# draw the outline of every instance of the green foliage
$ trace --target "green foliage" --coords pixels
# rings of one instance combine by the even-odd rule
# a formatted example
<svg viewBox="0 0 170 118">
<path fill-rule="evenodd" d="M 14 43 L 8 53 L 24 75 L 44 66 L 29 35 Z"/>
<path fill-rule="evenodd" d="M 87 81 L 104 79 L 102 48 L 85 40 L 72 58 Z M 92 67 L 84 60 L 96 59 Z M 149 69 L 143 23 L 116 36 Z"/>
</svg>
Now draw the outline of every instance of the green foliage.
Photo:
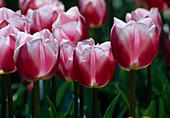
<svg viewBox="0 0 170 118">
<path fill-rule="evenodd" d="M 106 112 L 105 113 L 103 118 L 112 118 L 112 115 L 115 108 L 115 106 L 118 100 L 120 94 L 118 94 L 114 99 L 110 105 L 109 106 Z"/>
</svg>

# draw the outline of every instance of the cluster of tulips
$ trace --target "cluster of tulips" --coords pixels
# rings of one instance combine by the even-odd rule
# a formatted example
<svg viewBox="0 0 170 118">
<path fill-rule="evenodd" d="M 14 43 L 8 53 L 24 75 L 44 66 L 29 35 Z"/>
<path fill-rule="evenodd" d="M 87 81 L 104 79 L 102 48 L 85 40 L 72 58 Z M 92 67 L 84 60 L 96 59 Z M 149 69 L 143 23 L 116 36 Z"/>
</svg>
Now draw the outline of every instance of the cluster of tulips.
<svg viewBox="0 0 170 118">
<path fill-rule="evenodd" d="M 97 43 L 91 38 L 89 38 L 89 32 L 88 27 L 97 28 L 103 25 L 106 21 L 108 16 L 108 12 L 105 0 L 79 0 L 79 10 L 76 6 L 71 8 L 65 12 L 63 4 L 57 0 L 19 0 L 20 11 L 15 12 L 5 7 L 0 8 L 0 63 L 0 74 L 7 74 L 15 72 L 17 70 L 23 79 L 27 81 L 36 83 L 40 80 L 50 79 L 55 74 L 60 78 L 68 82 L 73 81 L 77 81 L 83 86 L 91 88 L 97 88 L 105 86 L 113 77 L 116 63 L 121 68 L 131 72 L 132 77 L 131 82 L 135 82 L 135 70 L 145 68 L 151 64 L 157 54 L 159 47 L 159 37 L 161 32 L 162 24 L 161 18 L 157 8 L 151 8 L 150 11 L 140 8 L 138 8 L 131 13 L 126 13 L 126 22 L 114 17 L 114 23 L 111 31 L 110 40 L 101 44 Z M 132 104 L 130 116 L 135 117 L 134 106 Z M 135 86 L 132 85 L 133 97 L 135 94 Z M 34 118 L 38 117 L 38 114 L 34 113 Z M 135 102 L 135 98 L 129 98 Z M 1 6 L 5 6 L 4 1 Z"/>
</svg>

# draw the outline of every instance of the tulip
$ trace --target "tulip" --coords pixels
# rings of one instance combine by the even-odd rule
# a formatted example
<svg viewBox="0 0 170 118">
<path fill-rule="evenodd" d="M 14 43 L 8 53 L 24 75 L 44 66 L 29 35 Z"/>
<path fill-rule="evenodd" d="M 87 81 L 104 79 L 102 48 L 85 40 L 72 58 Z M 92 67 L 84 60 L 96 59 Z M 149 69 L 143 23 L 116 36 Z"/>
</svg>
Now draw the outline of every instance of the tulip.
<svg viewBox="0 0 170 118">
<path fill-rule="evenodd" d="M 107 20 L 108 14 L 107 6 L 105 0 L 80 0 L 79 2 L 79 6 L 81 14 L 84 16 L 86 20 L 88 25 L 91 27 L 99 27 L 104 24 Z"/>
<path fill-rule="evenodd" d="M 66 40 L 62 39 L 64 40 L 60 43 L 60 59 L 58 67 L 56 73 L 57 76 L 58 74 L 58 77 L 64 80 L 70 82 L 68 81 L 72 81 L 76 80 L 74 76 L 73 65 L 73 52 L 76 46 L 76 45 L 71 42 L 72 41 Z"/>
<path fill-rule="evenodd" d="M 0 0 L 0 7 L 5 7 L 6 5 L 4 0 Z"/>
<path fill-rule="evenodd" d="M 63 6 L 57 6 L 49 5 L 45 5 L 45 6 L 38 8 L 40 9 L 35 10 L 29 9 L 27 15 L 27 16 L 31 21 L 32 22 L 31 27 L 31 34 L 35 33 L 44 29 L 47 29 L 51 31 L 53 22 L 55 21 L 60 13 L 64 11 L 64 10 Z"/>
<path fill-rule="evenodd" d="M 132 20 L 127 23 L 125 23 L 122 21 L 116 18 L 114 18 L 114 24 L 111 31 L 111 39 L 112 49 L 114 57 L 118 65 L 122 68 L 126 70 L 135 70 L 149 66 L 154 59 L 158 51 L 159 45 L 159 32 L 157 28 L 152 21 L 152 19 L 151 18 L 147 18 L 137 21 L 138 22 L 132 21 Z"/>
<path fill-rule="evenodd" d="M 17 29 L 13 26 L 9 24 L 10 25 L 8 25 L 5 27 L 1 29 L 0 30 L 0 50 L 1 48 L 0 55 L 1 55 L 0 58 L 0 74 L 5 74 L 14 72 L 16 69 L 15 63 L 13 58 L 15 47 L 15 34 L 17 34 L 19 32 L 18 29 Z"/>
<path fill-rule="evenodd" d="M 127 13 L 126 16 L 126 22 L 129 22 L 131 20 L 138 21 L 145 18 L 149 18 L 148 17 L 152 19 L 154 23 L 157 27 L 159 31 L 160 34 L 161 32 L 162 26 L 162 22 L 161 17 L 159 13 L 158 8 L 151 8 L 149 12 L 148 10 L 141 8 L 137 8 L 137 9 L 130 14 L 131 13 Z"/>
<path fill-rule="evenodd" d="M 16 49 L 14 53 L 14 61 L 15 59 L 17 69 L 20 74 L 23 78 L 24 79 L 28 81 L 32 81 L 48 79 L 54 75 L 56 71 L 56 68 L 58 64 L 59 52 L 58 54 L 59 48 L 58 42 L 54 39 L 54 36 L 52 39 L 52 35 L 49 31 L 45 29 L 44 31 L 38 32 L 33 35 L 27 34 L 22 32 L 18 33 L 16 45 Z"/>
<path fill-rule="evenodd" d="M 46 5 L 54 5 L 52 6 L 56 7 L 60 6 L 62 10 L 63 9 L 64 11 L 64 5 L 58 0 L 19 0 L 19 7 L 23 14 L 26 14 L 28 10 L 28 9 L 32 9 L 33 10 L 37 9 Z"/>
<path fill-rule="evenodd" d="M 0 8 L 0 26 L 1 24 L 0 28 L 2 28 L 8 25 L 9 24 L 13 25 L 14 26 L 19 30 L 24 32 L 28 32 L 29 34 L 30 30 L 30 23 L 29 19 L 25 17 L 25 16 L 21 14 L 21 11 L 19 11 L 15 12 L 7 8 Z"/>
<path fill-rule="evenodd" d="M 168 7 L 168 5 L 166 1 L 162 0 L 135 0 L 136 5 L 138 6 L 142 6 L 148 9 L 153 8 L 151 7 L 156 7 L 160 9 L 161 10 Z"/>
<path fill-rule="evenodd" d="M 61 39 L 66 39 L 71 41 L 72 42 L 76 44 L 77 42 L 88 38 L 89 36 L 88 26 L 87 25 L 84 18 L 79 12 L 78 8 L 77 7 L 73 7 L 71 8 L 66 12 L 62 12 L 61 15 L 60 13 L 57 19 L 53 24 L 52 27 L 52 31 L 54 35 L 58 41 L 59 43 L 63 40 Z"/>
<path fill-rule="evenodd" d="M 85 41 L 79 42 L 74 52 L 73 61 L 73 67 L 75 72 L 75 76 L 81 85 L 92 88 L 96 88 L 101 87 L 107 84 L 111 79 L 114 73 L 115 69 L 115 61 L 112 54 L 110 42 L 106 42 L 100 45 L 96 45 L 92 44 L 90 45 L 86 43 L 87 41 L 86 39 Z M 94 39 L 90 39 L 88 40 L 92 40 Z"/>
</svg>

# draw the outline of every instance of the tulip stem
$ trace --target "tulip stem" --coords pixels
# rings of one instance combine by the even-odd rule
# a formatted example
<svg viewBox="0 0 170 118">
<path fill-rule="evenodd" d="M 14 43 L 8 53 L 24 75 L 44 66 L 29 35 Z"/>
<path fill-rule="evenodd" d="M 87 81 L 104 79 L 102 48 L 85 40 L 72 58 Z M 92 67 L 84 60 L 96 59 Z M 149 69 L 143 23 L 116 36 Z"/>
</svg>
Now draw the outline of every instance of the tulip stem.
<svg viewBox="0 0 170 118">
<path fill-rule="evenodd" d="M 84 88 L 81 84 L 79 87 L 80 91 L 80 118 L 83 118 L 84 114 Z"/>
<path fill-rule="evenodd" d="M 38 118 L 38 112 L 39 98 L 39 79 L 38 81 L 34 81 L 33 95 L 33 118 Z"/>
<path fill-rule="evenodd" d="M 136 118 L 135 117 L 135 109 L 136 97 L 135 93 L 137 92 L 135 92 L 136 88 L 136 71 L 134 70 L 130 70 L 130 77 L 129 82 L 129 86 L 130 100 L 129 99 L 130 105 L 130 117 Z"/>
<path fill-rule="evenodd" d="M 98 34 L 98 28 L 94 28 L 95 38 L 96 43 L 99 43 Z"/>
<path fill-rule="evenodd" d="M 12 91 L 11 83 L 10 74 L 6 74 L 8 75 L 5 75 L 5 78 L 7 87 L 8 101 L 9 117 L 9 118 L 13 118 L 13 112 L 14 114 L 13 109 L 13 104 Z"/>
<path fill-rule="evenodd" d="M 74 83 L 74 118 L 78 118 L 78 84 L 75 80 Z"/>
<path fill-rule="evenodd" d="M 52 101 L 55 107 L 56 107 L 56 91 L 57 93 L 56 86 L 56 81 L 55 74 L 52 78 Z"/>
<path fill-rule="evenodd" d="M 147 94 L 148 100 L 147 98 L 148 101 L 147 102 L 149 103 L 151 99 L 151 67 L 149 65 L 147 68 L 147 79 L 148 89 L 147 87 L 148 91 L 147 89 Z"/>
<path fill-rule="evenodd" d="M 1 118 L 6 118 L 6 81 L 4 75 L 2 75 L 2 99 L 1 112 Z"/>
<path fill-rule="evenodd" d="M 98 90 L 95 88 L 93 88 L 92 91 L 92 98 L 93 96 L 92 100 L 93 99 L 92 103 L 93 101 L 92 106 L 93 104 L 92 109 L 92 116 L 93 114 L 92 118 L 97 118 L 97 114 L 98 104 Z"/>
</svg>

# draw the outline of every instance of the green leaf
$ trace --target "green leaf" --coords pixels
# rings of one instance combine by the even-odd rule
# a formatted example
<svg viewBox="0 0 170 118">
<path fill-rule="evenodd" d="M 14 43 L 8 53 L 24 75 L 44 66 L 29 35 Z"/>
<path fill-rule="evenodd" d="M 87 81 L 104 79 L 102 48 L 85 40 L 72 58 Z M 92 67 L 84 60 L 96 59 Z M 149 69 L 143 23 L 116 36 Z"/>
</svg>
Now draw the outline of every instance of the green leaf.
<svg viewBox="0 0 170 118">
<path fill-rule="evenodd" d="M 114 99 L 110 105 L 109 106 L 106 112 L 105 113 L 103 118 L 112 118 L 112 115 L 114 111 L 115 106 L 117 102 L 120 95 L 120 92 Z"/>
<path fill-rule="evenodd" d="M 124 118 L 123 114 L 124 115 L 126 111 L 126 110 L 125 108 L 117 117 L 118 118 Z"/>
<path fill-rule="evenodd" d="M 152 118 L 156 118 L 156 101 L 154 100 L 153 99 L 150 103 L 150 104 L 144 113 L 143 116 L 147 116 Z"/>
<path fill-rule="evenodd" d="M 170 98 L 169 100 L 170 96 L 170 91 L 166 85 L 164 85 L 164 90 L 163 88 L 162 97 L 165 104 L 166 102 L 165 106 L 167 109 L 169 113 L 170 111 Z"/>
<path fill-rule="evenodd" d="M 46 96 L 46 98 L 51 108 L 53 116 L 53 118 L 58 118 L 56 109 L 55 108 L 52 102 L 48 96 Z"/>
<path fill-rule="evenodd" d="M 64 116 L 65 118 L 72 115 L 73 113 L 73 99 L 67 111 Z"/>
<path fill-rule="evenodd" d="M 126 108 L 129 109 L 130 109 L 130 107 L 129 103 L 128 98 L 125 93 L 121 90 L 118 84 L 115 84 L 116 89 L 118 90 L 120 94 Z"/>
<path fill-rule="evenodd" d="M 159 111 L 158 109 L 159 113 L 159 118 L 168 118 L 166 111 L 164 107 L 164 105 L 162 97 L 160 97 L 159 100 Z"/>
<path fill-rule="evenodd" d="M 65 94 L 67 89 L 70 85 L 71 84 L 67 82 L 63 82 L 63 83 L 60 87 L 57 92 L 57 97 L 56 95 L 57 100 L 56 103 L 57 101 L 56 105 L 57 103 L 56 107 L 57 105 L 57 109 L 60 104 Z"/>
</svg>

